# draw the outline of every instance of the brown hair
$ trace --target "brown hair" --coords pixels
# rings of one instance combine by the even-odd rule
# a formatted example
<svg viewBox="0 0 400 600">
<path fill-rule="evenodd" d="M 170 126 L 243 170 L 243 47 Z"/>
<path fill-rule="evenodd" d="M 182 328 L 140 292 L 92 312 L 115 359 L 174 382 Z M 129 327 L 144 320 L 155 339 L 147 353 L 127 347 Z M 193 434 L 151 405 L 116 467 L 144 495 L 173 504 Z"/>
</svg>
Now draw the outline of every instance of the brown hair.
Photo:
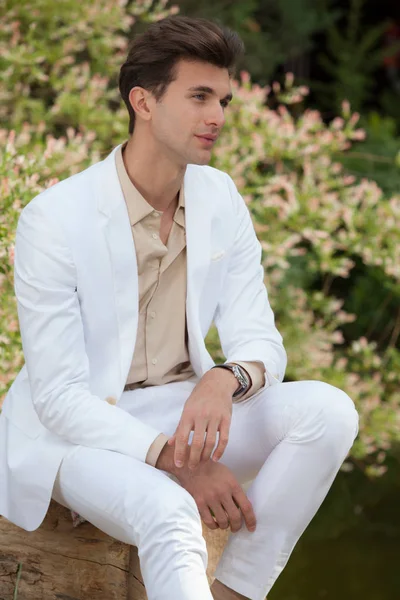
<svg viewBox="0 0 400 600">
<path fill-rule="evenodd" d="M 168 86 L 176 77 L 176 64 L 181 59 L 207 62 L 219 67 L 228 69 L 230 77 L 235 74 L 236 62 L 244 52 L 244 44 L 237 33 L 224 26 L 203 18 L 194 18 L 178 15 L 174 15 L 151 24 L 145 32 L 137 36 L 130 42 L 127 57 L 120 70 L 119 79 L 119 88 L 121 96 L 127 107 L 130 116 L 129 133 L 133 132 L 135 121 L 135 113 L 129 101 L 130 90 L 136 86 L 140 86 L 154 94 L 156 101 L 160 101 Z"/>
</svg>

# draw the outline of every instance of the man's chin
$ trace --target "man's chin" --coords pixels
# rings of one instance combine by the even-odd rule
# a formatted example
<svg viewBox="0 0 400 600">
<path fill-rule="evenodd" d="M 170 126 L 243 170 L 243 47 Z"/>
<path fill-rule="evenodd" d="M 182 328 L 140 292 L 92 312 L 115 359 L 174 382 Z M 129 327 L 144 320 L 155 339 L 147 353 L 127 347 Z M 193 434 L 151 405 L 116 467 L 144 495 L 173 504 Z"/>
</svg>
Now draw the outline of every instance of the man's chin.
<svg viewBox="0 0 400 600">
<path fill-rule="evenodd" d="M 211 154 L 209 151 L 208 153 L 204 153 L 201 157 L 198 153 L 196 156 L 193 156 L 193 160 L 188 161 L 192 164 L 193 164 L 201 166 L 208 165 L 211 159 Z"/>
</svg>

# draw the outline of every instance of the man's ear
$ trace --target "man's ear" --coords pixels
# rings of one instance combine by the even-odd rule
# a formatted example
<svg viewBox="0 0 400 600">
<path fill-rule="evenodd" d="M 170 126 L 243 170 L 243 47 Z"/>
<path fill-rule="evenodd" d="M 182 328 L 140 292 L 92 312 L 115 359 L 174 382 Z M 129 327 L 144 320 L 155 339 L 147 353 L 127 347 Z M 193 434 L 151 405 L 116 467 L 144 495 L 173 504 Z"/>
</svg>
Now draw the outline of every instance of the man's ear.
<svg viewBox="0 0 400 600">
<path fill-rule="evenodd" d="M 132 107 L 135 112 L 135 116 L 140 118 L 146 121 L 150 120 L 151 116 L 151 110 L 152 96 L 150 92 L 139 86 L 134 86 L 130 91 L 129 96 L 129 100 Z"/>
</svg>

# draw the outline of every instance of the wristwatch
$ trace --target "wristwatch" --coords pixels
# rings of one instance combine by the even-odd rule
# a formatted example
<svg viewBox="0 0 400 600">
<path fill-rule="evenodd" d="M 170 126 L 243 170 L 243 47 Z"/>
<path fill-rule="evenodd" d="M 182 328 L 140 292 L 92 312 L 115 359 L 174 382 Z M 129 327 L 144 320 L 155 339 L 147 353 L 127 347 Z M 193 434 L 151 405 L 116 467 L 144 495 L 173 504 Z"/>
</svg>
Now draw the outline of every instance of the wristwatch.
<svg viewBox="0 0 400 600">
<path fill-rule="evenodd" d="M 234 398 L 240 395 L 245 391 L 247 391 L 250 387 L 250 379 L 246 371 L 239 365 L 226 363 L 224 364 L 216 365 L 211 368 L 222 368 L 229 369 L 235 376 L 238 382 L 239 387 L 234 393 L 232 397 Z"/>
</svg>

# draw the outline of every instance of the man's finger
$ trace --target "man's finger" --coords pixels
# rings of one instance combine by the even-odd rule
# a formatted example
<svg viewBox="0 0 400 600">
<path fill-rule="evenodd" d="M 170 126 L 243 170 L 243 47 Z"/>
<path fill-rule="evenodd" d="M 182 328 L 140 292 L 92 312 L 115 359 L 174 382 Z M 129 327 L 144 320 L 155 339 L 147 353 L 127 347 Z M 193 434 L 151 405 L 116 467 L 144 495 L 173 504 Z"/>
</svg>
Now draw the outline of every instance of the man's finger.
<svg viewBox="0 0 400 600">
<path fill-rule="evenodd" d="M 218 524 L 219 528 L 224 529 L 228 529 L 230 524 L 229 522 L 229 518 L 224 508 L 219 501 L 214 502 L 210 507 L 215 517 L 216 521 Z"/>
<path fill-rule="evenodd" d="M 218 421 L 213 421 L 208 423 L 207 430 L 207 436 L 204 445 L 202 454 L 200 460 L 205 462 L 209 460 L 213 449 L 215 445 L 218 429 Z"/>
<path fill-rule="evenodd" d="M 242 514 L 239 508 L 236 503 L 231 496 L 226 496 L 221 499 L 221 504 L 225 511 L 228 517 L 228 519 L 232 532 L 236 532 L 240 530 L 242 523 Z"/>
<path fill-rule="evenodd" d="M 250 532 L 254 531 L 256 527 L 256 518 L 254 512 L 253 507 L 250 501 L 242 488 L 231 495 L 235 503 L 240 509 L 242 513 L 247 527 Z"/>
<path fill-rule="evenodd" d="M 188 445 L 188 441 L 193 425 L 189 422 L 182 422 L 178 427 L 175 436 L 176 441 L 175 446 L 174 458 L 174 462 L 177 467 L 181 467 L 183 466 L 186 454 L 186 449 Z"/>
<path fill-rule="evenodd" d="M 208 423 L 207 419 L 203 417 L 196 417 L 194 433 L 192 441 L 189 459 L 189 469 L 195 469 L 199 463 L 204 444 L 204 438 L 206 430 Z"/>
<path fill-rule="evenodd" d="M 219 431 L 219 439 L 217 447 L 214 452 L 212 457 L 214 461 L 218 461 L 222 456 L 225 450 L 228 443 L 229 438 L 230 420 L 226 418 L 223 418 L 220 424 Z"/>
<path fill-rule="evenodd" d="M 219 528 L 219 526 L 214 517 L 213 511 L 207 506 L 204 507 L 200 508 L 199 509 L 200 515 L 203 521 L 209 529 L 214 530 Z"/>
</svg>

